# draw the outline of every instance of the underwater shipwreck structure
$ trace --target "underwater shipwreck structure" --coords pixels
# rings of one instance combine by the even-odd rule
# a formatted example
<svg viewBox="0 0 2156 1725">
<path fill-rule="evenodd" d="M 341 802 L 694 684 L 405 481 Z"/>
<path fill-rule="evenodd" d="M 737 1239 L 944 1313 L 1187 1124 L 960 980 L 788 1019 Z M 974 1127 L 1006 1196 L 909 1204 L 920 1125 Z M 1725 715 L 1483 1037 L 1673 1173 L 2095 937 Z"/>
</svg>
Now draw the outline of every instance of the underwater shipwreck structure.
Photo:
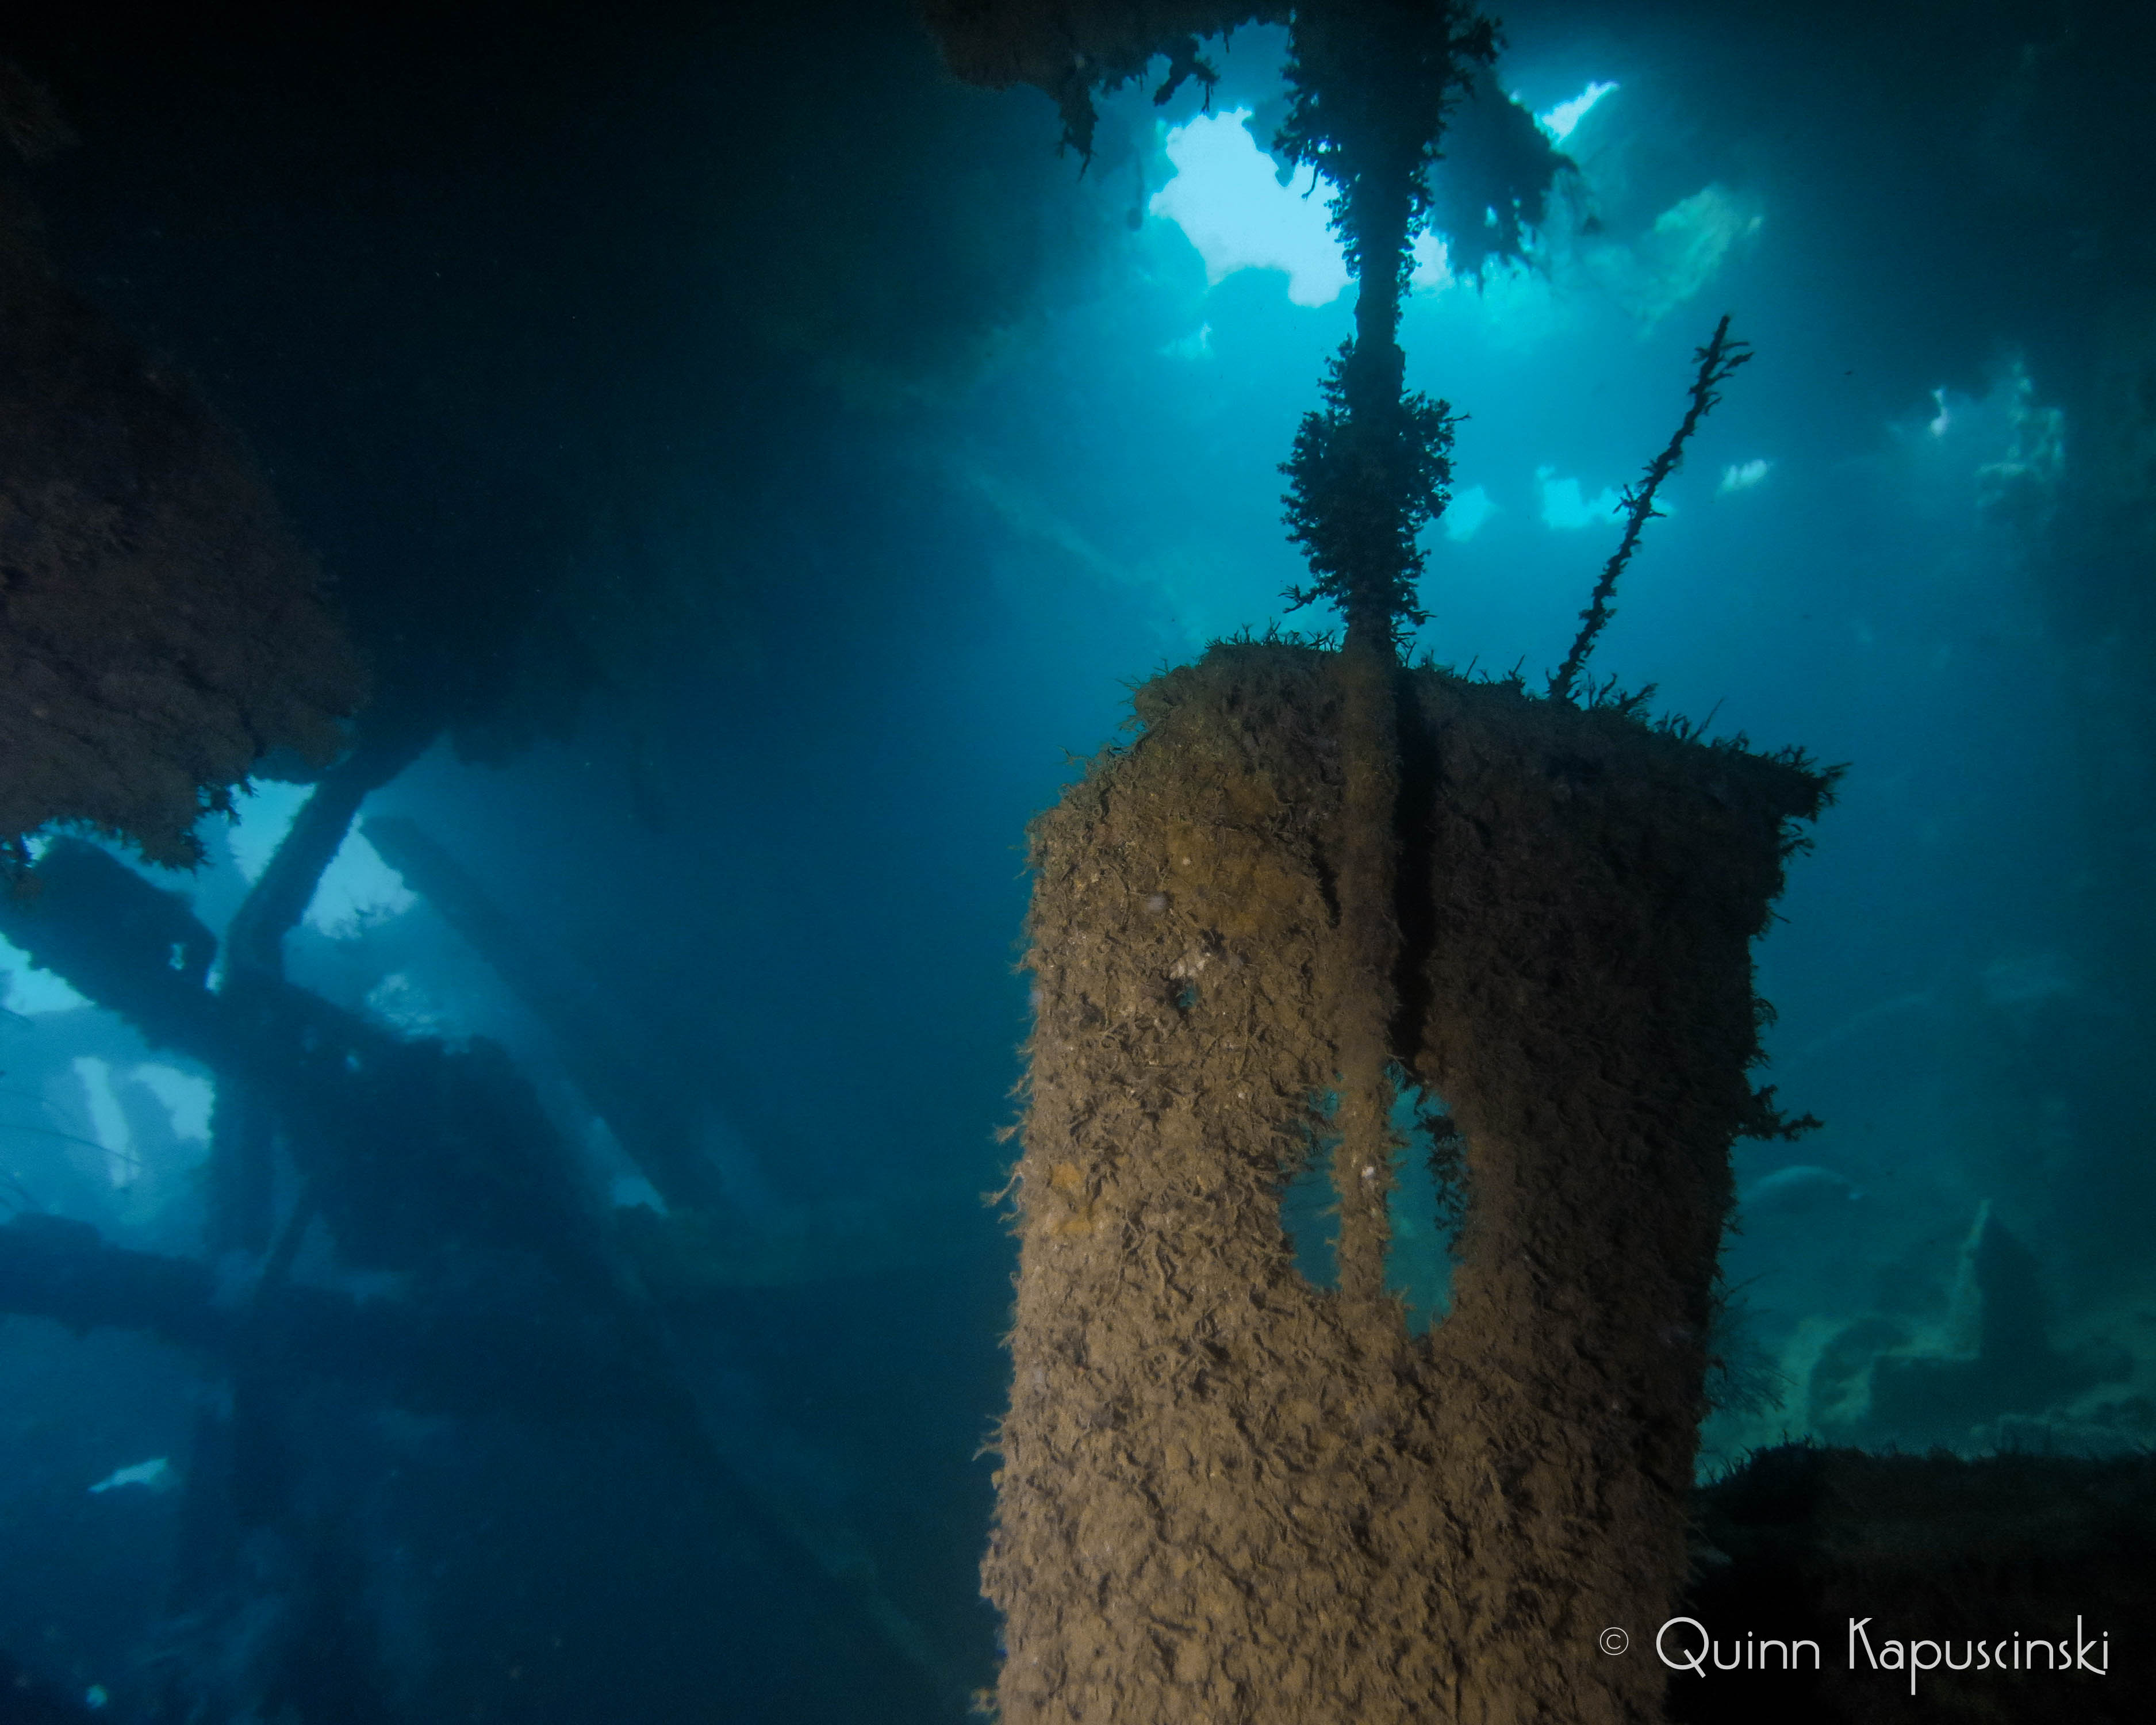
<svg viewBox="0 0 2156 1725">
<path fill-rule="evenodd" d="M 1685 1579 L 1685 1523 L 1734 1136 L 1779 1125 L 1745 1076 L 1758 1052 L 1749 947 L 1779 886 L 1792 824 L 1817 813 L 1829 782 L 1793 755 L 1768 758 L 1640 723 L 1629 704 L 1563 700 L 1608 607 L 1604 592 L 1550 699 L 1399 663 L 1399 624 L 1416 619 L 1417 533 L 1445 505 L 1450 411 L 1404 388 L 1399 303 L 1447 107 L 1495 50 L 1491 25 L 1448 6 L 1308 8 L 1295 18 L 1286 146 L 1335 184 L 1334 220 L 1361 284 L 1355 326 L 1287 463 L 1290 528 L 1347 626 L 1337 650 L 1274 639 L 1227 644 L 1139 692 L 1140 742 L 1104 761 L 1034 828 L 1030 963 L 1037 985 L 1019 1194 L 1024 1245 L 989 1591 L 1009 1618 L 999 1705 L 1006 1720 L 1635 1719 L 1658 1710 L 1662 1670 L 1595 1651 L 1597 1630 L 1669 1616 Z M 1432 1333 L 1412 1335 L 1383 1279 L 1397 1090 L 1440 1096 L 1468 1197 L 1450 1315 Z M 1327 1145 L 1338 1223 L 1337 1289 L 1304 1278 L 1280 1217 L 1282 1185 L 1312 1137 Z M 1737 362 L 1724 330 L 1703 359 L 1688 430 Z"/>
<path fill-rule="evenodd" d="M 27 862 L 24 837 L 50 822 L 81 822 L 138 846 L 148 860 L 185 867 L 203 855 L 192 829 L 205 809 L 230 812 L 232 788 L 280 748 L 324 764 L 341 747 L 337 722 L 362 704 L 367 680 L 325 593 L 321 572 L 285 525 L 263 477 L 238 437 L 206 408 L 186 379 L 157 362 L 60 280 L 43 243 L 38 213 L 13 175 L 0 162 L 0 311 L 6 364 L 0 374 L 0 874 L 18 875 Z M 40 90 L 13 68 L 0 67 L 0 136 L 28 161 L 64 149 L 72 136 Z"/>
<path fill-rule="evenodd" d="M 392 1028 L 290 978 L 285 949 L 364 805 L 464 716 L 442 682 L 362 651 L 250 453 L 177 367 L 154 358 L 61 277 L 27 191 L 0 161 L 0 935 L 153 1050 L 174 1055 L 212 1081 L 198 1254 L 123 1246 L 0 1175 L 0 1315 L 150 1337 L 185 1353 L 202 1386 L 179 1467 L 153 1466 L 183 1501 L 162 1621 L 116 1699 L 121 1716 L 154 1720 L 399 1717 L 369 1581 L 323 1428 L 382 1416 L 511 1423 L 531 1445 L 624 1441 L 680 1494 L 673 1512 L 753 1552 L 762 1585 L 819 1642 L 817 1674 L 771 1663 L 798 1697 L 820 1685 L 890 1717 L 947 1717 L 963 1709 L 964 1680 L 880 1586 L 844 1517 L 750 1476 L 762 1430 L 699 1399 L 711 1293 L 789 1276 L 787 1240 L 752 1266 L 712 1164 L 694 1154 L 695 1094 L 684 1073 L 725 1073 L 724 1054 L 670 1050 L 495 906 L 449 852 L 409 819 L 376 815 L 368 835 L 565 1049 L 567 1065 L 674 1214 L 613 1219 L 589 1198 L 578 1142 L 502 1045 Z M 205 815 L 233 816 L 252 778 L 309 783 L 307 798 L 219 929 L 114 854 L 181 869 L 233 860 L 197 831 Z M 44 89 L 0 59 L 0 141 L 33 164 L 74 141 Z M 106 1702 L 66 1694 L 0 1650 L 0 1721 L 87 1718 Z M 309 1279 L 307 1255 L 397 1286 L 388 1297 Z"/>
<path fill-rule="evenodd" d="M 1400 662 L 1402 624 L 1418 622 L 1419 532 L 1445 506 L 1451 413 L 1404 388 L 1399 310 L 1449 112 L 1495 57 L 1495 26 L 1450 0 L 1314 0 L 1291 17 L 1291 109 L 1274 150 L 1331 181 L 1332 222 L 1359 285 L 1355 325 L 1286 462 L 1287 523 L 1317 578 L 1295 601 L 1329 601 L 1345 621 L 1338 643 L 1276 637 L 1225 642 L 1137 691 L 1137 741 L 1106 753 L 1031 829 L 1033 1024 L 1014 1186 L 1021 1258 L 987 1592 L 1007 1620 L 996 1717 L 1034 1722 L 1645 1721 L 1663 1717 L 1671 1671 L 1649 1645 L 1702 1579 L 1693 1469 L 1707 1391 L 1734 1140 L 1799 1131 L 1747 1076 L 1760 1057 L 1750 947 L 1834 779 L 1802 755 L 1712 741 L 1584 674 L 1620 574 L 1688 438 L 1749 351 L 1722 325 L 1705 347 L 1681 428 L 1625 499 L 1628 527 L 1546 692 Z M 1067 146 L 1089 148 L 1092 96 L 1168 56 L 1160 100 L 1204 69 L 1194 38 L 1276 12 L 1097 7 L 934 9 L 953 69 L 987 84 L 1034 83 L 1058 101 Z M 1425 1106 L 1440 1186 L 1457 1209 L 1450 1311 L 1418 1333 L 1385 1278 L 1404 1100 Z M 1337 1228 L 1332 1286 L 1303 1274 L 1281 1203 L 1298 1167 L 1325 1163 Z M 1830 1538 L 1784 1571 L 1790 1610 L 1824 1609 Z M 1773 1717 L 1871 1716 L 1815 1684 L 1768 1698 Z M 1916 1493 L 1984 1495 L 1982 1479 L 1926 1477 Z M 1817 1513 L 1832 1467 L 1794 1461 Z M 1727 1527 L 1771 1497 L 1771 1488 L 1722 1506 Z M 1910 1589 L 1858 1564 L 1886 1597 Z"/>
<path fill-rule="evenodd" d="M 1596 1630 L 1670 1616 L 1686 1575 L 1685 1522 L 1733 1136 L 1758 1122 L 1748 946 L 1779 882 L 1784 822 L 1813 806 L 1820 782 L 1796 768 L 1655 734 L 1613 711 L 1582 711 L 1426 670 L 1399 677 L 1404 835 L 1380 825 L 1410 911 L 1364 901 L 1368 921 L 1399 931 L 1398 1008 L 1345 970 L 1353 909 L 1340 850 L 1352 804 L 1339 656 L 1265 643 L 1225 648 L 1141 693 L 1146 737 L 1080 786 L 1036 828 L 1032 963 L 1040 990 L 1021 1173 L 1024 1241 L 991 1590 L 1009 1615 L 1004 1712 L 1017 1718 L 1650 1717 L 1664 1673 L 1593 1649 Z M 1469 1197 L 1449 1314 L 1434 1332 L 1411 1335 L 1382 1275 L 1391 1169 L 1389 1068 L 1445 1098 Z M 1278 1208 L 1285 1174 L 1310 1134 L 1333 1139 L 1339 1286 L 1317 1288 L 1297 1271 Z M 1369 1034 L 1359 1099 L 1343 1025 Z"/>
<path fill-rule="evenodd" d="M 1167 89 L 1210 80 L 1199 39 L 1245 21 L 1293 23 L 1295 97 L 1284 151 L 1327 176 L 1360 290 L 1356 328 L 1289 454 L 1289 526 L 1343 635 L 1229 641 L 1137 691 L 1138 738 L 1104 755 L 1032 829 L 1034 1017 L 1016 1186 L 1020 1271 L 986 1590 L 1005 1622 L 996 1714 L 1031 1722 L 1605 1721 L 2056 1717 L 2056 1691 L 1928 1680 L 1922 1706 L 1852 1672 L 1796 1673 L 1769 1689 L 1671 1673 L 1650 1652 L 1654 1626 L 1676 1613 L 1832 1638 L 1856 1614 L 1958 1634 L 2072 1617 L 2130 1623 L 2156 1570 L 2156 1487 L 2147 1461 L 1953 1460 L 1789 1447 L 1697 1490 L 1734 1138 L 1793 1131 L 1753 1081 L 1761 1019 L 1750 951 L 1832 774 L 1645 715 L 1586 665 L 1661 485 L 1747 350 L 1722 326 L 1702 349 L 1684 423 L 1629 498 L 1627 529 L 1547 691 L 1401 663 L 1401 624 L 1419 620 L 1419 534 L 1446 502 L 1451 409 L 1406 390 L 1398 326 L 1409 244 L 1442 210 L 1429 172 L 1444 139 L 1490 119 L 1493 28 L 1450 0 L 1313 0 L 1313 4 L 924 0 L 952 70 L 979 84 L 1041 88 L 1083 152 L 1097 93 L 1167 58 Z M 321 1621 L 369 1622 L 348 1528 L 319 1513 L 322 1430 L 385 1412 L 606 1435 L 644 1472 L 681 1483 L 668 1517 L 744 1547 L 760 1594 L 811 1650 L 738 1715 L 960 1719 L 978 1671 L 814 1503 L 753 1465 L 767 1437 L 711 1396 L 712 1292 L 762 1276 L 670 1062 L 748 1092 L 694 1014 L 678 1045 L 618 1017 L 419 822 L 362 809 L 453 723 L 434 676 L 363 675 L 319 581 L 234 435 L 54 275 L 25 201 L 0 187 L 0 933 L 131 1029 L 215 1079 L 198 1250 L 134 1250 L 33 1207 L 0 1222 L 0 1313 L 150 1335 L 187 1352 L 203 1380 L 171 1615 L 190 1635 L 139 1717 L 407 1717 L 359 1630 L 324 1654 Z M 669 1209 L 603 1212 L 580 1184 L 579 1147 L 502 1047 L 392 1029 L 289 975 L 285 949 L 336 848 L 357 828 L 558 1041 L 567 1076 Z M 274 762 L 315 787 L 283 843 L 220 932 L 110 853 L 187 862 L 195 820 Z M 1874 1399 L 1933 1406 L 2013 1349 L 2025 1370 L 2066 1373 L 2015 1286 L 2011 1241 L 1981 1225 L 1969 1255 L 1991 1290 L 1972 1359 L 1863 1359 Z M 1418 1329 L 1388 1283 L 1411 1156 L 1427 1154 L 1454 1213 L 1450 1309 Z M 1331 1276 L 1305 1274 L 1282 1193 L 1316 1163 L 1338 1220 Z M 27 159 L 64 146 L 65 125 L 0 63 L 0 132 Z M 2150 1673 L 2123 1668 L 2079 1709 L 2091 1721 L 2151 1717 Z M 401 1290 L 377 1298 L 308 1278 L 306 1254 Z M 0 1651 L 0 1721 L 32 1686 Z"/>
</svg>

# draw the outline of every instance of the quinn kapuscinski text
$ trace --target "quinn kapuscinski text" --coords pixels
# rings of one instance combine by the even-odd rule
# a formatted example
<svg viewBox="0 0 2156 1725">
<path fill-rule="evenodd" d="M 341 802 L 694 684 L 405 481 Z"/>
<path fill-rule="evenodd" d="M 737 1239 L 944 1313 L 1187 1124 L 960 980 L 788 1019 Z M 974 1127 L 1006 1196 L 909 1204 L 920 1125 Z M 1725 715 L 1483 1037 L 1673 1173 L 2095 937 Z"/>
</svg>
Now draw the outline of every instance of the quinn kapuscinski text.
<svg viewBox="0 0 2156 1725">
<path fill-rule="evenodd" d="M 1934 1671 L 2079 1672 L 2101 1676 L 2108 1674 L 2108 1632 L 2088 1635 L 2082 1616 L 2076 1616 L 2073 1635 L 2056 1639 L 2015 1632 L 1992 1638 L 1904 1639 L 1873 1632 L 1871 1617 L 1848 1619 L 1846 1656 L 1848 1670 L 1907 1672 L 1912 1696 L 1921 1674 Z M 1750 1632 L 1724 1641 L 1695 1618 L 1675 1617 L 1664 1623 L 1655 1639 L 1656 1651 L 1667 1668 L 1705 1676 L 1708 1671 L 1774 1672 L 1820 1669 L 1823 1654 L 1820 1643 L 1809 1638 L 1780 1638 Z"/>
</svg>

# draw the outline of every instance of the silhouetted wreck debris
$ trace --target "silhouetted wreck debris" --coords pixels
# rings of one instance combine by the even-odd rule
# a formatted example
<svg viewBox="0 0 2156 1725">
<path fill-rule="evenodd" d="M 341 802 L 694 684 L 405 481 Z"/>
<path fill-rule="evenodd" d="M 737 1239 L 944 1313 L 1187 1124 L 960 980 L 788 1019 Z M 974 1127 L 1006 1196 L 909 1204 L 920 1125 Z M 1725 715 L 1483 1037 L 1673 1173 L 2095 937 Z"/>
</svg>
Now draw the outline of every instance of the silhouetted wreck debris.
<svg viewBox="0 0 2156 1725">
<path fill-rule="evenodd" d="M 722 1218 L 736 1208 L 720 1166 L 701 1149 L 715 1096 L 724 1096 L 724 1117 L 742 1139 L 759 1147 L 765 1167 L 813 1167 L 816 1154 L 776 1112 L 758 1101 L 763 1086 L 716 1040 L 624 1011 L 601 982 L 535 935 L 528 924 L 502 908 L 480 880 L 442 843 L 409 816 L 371 815 L 361 826 L 366 840 L 471 948 L 553 1038 L 562 1065 L 583 1096 L 675 1217 Z"/>
<path fill-rule="evenodd" d="M 1163 103 L 1186 82 L 1194 80 L 1209 90 L 1218 76 L 1199 54 L 1199 39 L 1229 33 L 1247 23 L 1285 23 L 1290 9 L 1281 1 L 1218 0 L 1020 0 L 1020 3 L 983 4 L 978 0 L 922 0 L 921 11 L 952 72 L 968 82 L 995 90 L 1027 83 L 1054 99 L 1063 121 L 1065 146 L 1090 160 L 1096 121 L 1095 98 L 1143 75 L 1155 56 L 1166 55 L 1170 65 L 1154 99 Z"/>
<path fill-rule="evenodd" d="M 661 1381 L 638 1369 L 616 1337 L 593 1327 L 579 1305 L 521 1279 L 510 1279 L 514 1297 L 486 1299 L 487 1282 L 472 1278 L 452 1298 L 437 1291 L 424 1303 L 392 1297 L 362 1298 L 331 1288 L 266 1279 L 238 1291 L 221 1281 L 217 1267 L 200 1260 L 127 1250 L 106 1243 L 90 1224 L 26 1212 L 0 1225 L 0 1312 L 52 1319 L 79 1332 L 108 1327 L 138 1332 L 238 1367 L 295 1378 L 333 1378 L 415 1414 L 671 1420 L 676 1410 Z"/>
<path fill-rule="evenodd" d="M 378 814 L 366 820 L 362 834 L 387 863 L 466 942 L 555 1038 L 570 1075 L 597 1113 L 605 1119 L 622 1148 L 671 1208 L 711 1209 L 723 1202 L 716 1168 L 696 1152 L 696 1122 L 680 1105 L 658 1093 L 638 1070 L 651 1059 L 635 1031 L 620 1022 L 558 954 L 547 951 L 496 904 L 481 883 L 440 843 L 408 817 Z"/>
<path fill-rule="evenodd" d="M 201 1063 L 237 1089 L 280 1121 L 295 1172 L 310 1184 L 346 1264 L 362 1269 L 408 1270 L 445 1240 L 536 1251 L 559 1272 L 583 1281 L 598 1274 L 598 1230 L 579 1204 L 570 1157 L 535 1095 L 499 1047 L 480 1040 L 464 1048 L 395 1035 L 270 973 L 249 975 L 241 988 L 213 991 L 206 983 L 218 941 L 178 896 L 160 890 L 96 846 L 65 837 L 54 841 L 32 873 L 33 894 L 0 900 L 0 933 L 87 998 L 126 1019 L 148 1043 Z M 234 1243 L 265 1243 L 249 1228 Z"/>
<path fill-rule="evenodd" d="M 612 1245 L 570 1149 L 504 1050 L 480 1038 L 462 1047 L 382 1029 L 283 978 L 280 946 L 364 794 L 334 782 L 316 791 L 329 809 L 319 821 L 302 812 L 288 839 L 305 865 L 266 870 L 234 924 L 256 932 L 252 960 L 208 987 L 218 942 L 181 896 L 162 890 L 100 848 L 70 837 L 52 840 L 20 891 L 0 896 L 0 935 L 156 1045 L 203 1064 L 218 1078 L 210 1165 L 213 1229 L 256 1266 L 243 1291 L 223 1286 L 211 1264 L 115 1249 L 84 1224 L 29 1213 L 0 1229 L 0 1311 L 141 1331 L 198 1351 L 231 1372 L 231 1406 L 203 1445 L 234 1459 L 276 1449 L 277 1406 L 297 1380 L 330 1378 L 411 1412 L 590 1418 L 647 1423 L 658 1430 L 710 1507 L 766 1549 L 775 1580 L 831 1617 L 839 1641 L 874 1651 L 889 1683 L 951 1703 L 964 1689 L 916 1625 L 785 1503 L 744 1480 L 712 1434 L 662 1314 Z M 319 1218 L 346 1269 L 408 1273 L 406 1296 L 365 1300 L 290 1279 L 300 1240 Z M 270 1469 L 256 1480 L 234 1461 L 226 1496 L 250 1526 L 290 1522 Z M 273 1135 L 298 1179 L 281 1224 L 273 1228 Z M 246 1205 L 245 1226 L 214 1216 L 218 1204 Z M 380 761 L 353 768 L 355 783 L 381 770 Z"/>
<path fill-rule="evenodd" d="M 229 809 L 231 788 L 279 746 L 325 761 L 342 744 L 337 721 L 362 703 L 365 678 L 328 604 L 321 571 L 285 526 L 260 473 L 238 437 L 208 411 L 185 378 L 158 363 L 59 279 L 43 245 L 37 214 L 12 175 L 0 168 L 0 874 L 27 865 L 26 836 L 53 821 L 88 821 L 165 864 L 189 865 L 202 855 L 192 827 L 205 809 Z M 0 80 L 0 132 L 30 157 L 64 126 L 36 109 L 43 91 L 17 71 Z"/>
<path fill-rule="evenodd" d="M 1750 1667 L 1672 1676 L 1667 1712 L 1674 1725 L 1890 1725 L 1929 1721 L 2010 1725 L 2134 1725 L 2156 1717 L 2156 1666 L 2145 1638 L 2156 1596 L 2156 1455 L 2098 1459 L 2012 1454 L 1974 1460 L 1788 1445 L 1753 1455 L 1744 1466 L 1695 1495 L 1692 1579 L 1681 1608 L 1722 1640 L 1724 1663 L 1738 1657 L 1747 1636 L 1815 1640 L 1820 1657 Z M 1919 1673 L 1873 1662 L 1851 1627 L 1861 1621 L 1874 1655 L 1889 1640 L 1951 1642 L 1953 1661 L 1973 1668 Z M 1993 1648 L 2017 1638 L 2054 1644 L 2025 1668 L 2002 1671 L 1970 1658 L 1969 1642 Z M 2054 1667 L 2061 1640 L 2102 1657 L 2105 1674 Z"/>
<path fill-rule="evenodd" d="M 2005 1415 L 2035 1414 L 2100 1384 L 2125 1381 L 2132 1376 L 2133 1358 L 2115 1344 L 2068 1352 L 2053 1345 L 2051 1315 L 2036 1259 L 1984 1202 L 1962 1248 L 1952 1299 L 1946 1352 L 1884 1352 L 1871 1362 L 1866 1427 L 1917 1442 L 1953 1442 L 1982 1423 Z"/>
</svg>

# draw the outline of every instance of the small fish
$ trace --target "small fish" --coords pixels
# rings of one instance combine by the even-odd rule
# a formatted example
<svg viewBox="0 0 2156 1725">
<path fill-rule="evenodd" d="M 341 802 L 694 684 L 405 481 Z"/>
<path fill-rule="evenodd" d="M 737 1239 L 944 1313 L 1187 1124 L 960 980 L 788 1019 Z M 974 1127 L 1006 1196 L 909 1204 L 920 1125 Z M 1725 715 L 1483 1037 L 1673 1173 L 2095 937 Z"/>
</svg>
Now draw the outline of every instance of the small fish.
<svg viewBox="0 0 2156 1725">
<path fill-rule="evenodd" d="M 172 1489 L 177 1481 L 167 1457 L 159 1457 L 137 1464 L 119 1469 L 102 1481 L 90 1486 L 87 1490 L 94 1494 L 132 1486 L 139 1486 L 154 1492 L 162 1492 Z"/>
<path fill-rule="evenodd" d="M 1823 1209 L 1831 1204 L 1861 1199 L 1866 1194 L 1842 1174 L 1820 1165 L 1800 1164 L 1784 1167 L 1764 1176 L 1744 1189 L 1739 1194 L 1739 1209 L 1748 1217 L 1768 1214 L 1799 1214 Z"/>
</svg>

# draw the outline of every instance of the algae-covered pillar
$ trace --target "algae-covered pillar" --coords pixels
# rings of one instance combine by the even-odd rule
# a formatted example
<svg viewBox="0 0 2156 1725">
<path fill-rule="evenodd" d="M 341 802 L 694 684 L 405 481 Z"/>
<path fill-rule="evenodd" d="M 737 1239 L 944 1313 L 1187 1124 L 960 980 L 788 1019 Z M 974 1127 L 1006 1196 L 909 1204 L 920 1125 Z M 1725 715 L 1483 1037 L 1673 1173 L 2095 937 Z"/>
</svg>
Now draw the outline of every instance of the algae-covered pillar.
<svg viewBox="0 0 2156 1725">
<path fill-rule="evenodd" d="M 1446 408 L 1403 390 L 1399 301 L 1446 105 L 1493 50 L 1491 27 L 1438 0 L 1332 0 L 1296 14 L 1286 147 L 1332 179 L 1334 219 L 1362 284 L 1356 325 L 1287 463 L 1289 526 L 1347 627 L 1339 650 L 1276 640 L 1225 644 L 1138 691 L 1139 740 L 1101 758 L 1033 828 L 1029 963 L 1036 1002 L 1017 1192 L 1021 1258 L 994 1533 L 983 1579 L 1007 1625 L 997 1705 L 1005 1725 L 1384 1725 L 1393 1721 L 1638 1722 L 1660 1717 L 1666 1673 L 1650 1645 L 1677 1593 L 1732 1138 L 1775 1123 L 1746 1076 L 1758 1053 L 1749 946 L 1779 887 L 1793 822 L 1816 814 L 1827 786 L 1796 757 L 1765 757 L 1639 721 L 1635 703 L 1568 700 L 1576 662 L 1550 696 L 1400 665 L 1398 634 L 1414 610 L 1418 531 L 1443 505 L 1450 426 Z M 1402 1081 L 1444 1099 L 1465 1199 L 1448 1314 L 1416 1334 L 1383 1280 L 1398 1145 L 1389 1124 Z M 1327 1147 L 1339 1217 L 1337 1286 L 1306 1281 L 1281 1217 L 1282 1187 L 1315 1144 Z M 1722 371 L 1703 352 L 1700 412 Z"/>
<path fill-rule="evenodd" d="M 1004 1721 L 1165 1722 L 1631 1721 L 1658 1717 L 1664 1671 L 1647 1647 L 1679 1585 L 1717 1245 L 1730 1197 L 1729 1144 L 1761 1111 L 1744 1076 L 1756 1044 L 1748 947 L 1779 884 L 1786 821 L 1816 808 L 1820 782 L 1796 768 L 1427 669 L 1397 678 L 1404 788 L 1400 1065 L 1443 1097 L 1463 1136 L 1467 1208 L 1448 1314 L 1432 1333 L 1410 1335 L 1397 1304 L 1305 1281 L 1280 1219 L 1281 1187 L 1350 1059 L 1330 988 L 1345 908 L 1336 892 L 1348 795 L 1337 740 L 1344 703 L 1332 655 L 1304 647 L 1226 645 L 1139 692 L 1144 736 L 1097 768 L 1034 827 L 1030 961 L 1039 989 L 1020 1172 L 1021 1266 L 988 1591 L 1005 1615 Z M 1377 1158 L 1353 1169 L 1342 1212 L 1387 1173 Z M 1629 1631 L 1630 1654 L 1599 1651 L 1608 1628 Z"/>
</svg>

